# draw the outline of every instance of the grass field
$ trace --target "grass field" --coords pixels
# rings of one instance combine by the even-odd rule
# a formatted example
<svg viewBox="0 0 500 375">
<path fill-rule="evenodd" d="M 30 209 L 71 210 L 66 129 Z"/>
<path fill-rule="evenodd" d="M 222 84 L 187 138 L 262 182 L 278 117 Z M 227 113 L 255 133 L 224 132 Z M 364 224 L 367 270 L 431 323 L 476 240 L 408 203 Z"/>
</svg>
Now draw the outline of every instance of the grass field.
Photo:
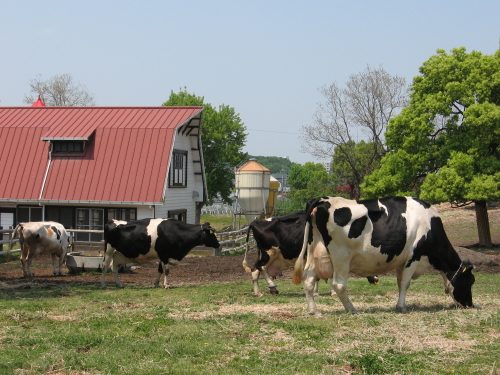
<svg viewBox="0 0 500 375">
<path fill-rule="evenodd" d="M 451 299 L 443 293 L 441 278 L 437 275 L 425 275 L 413 283 L 408 296 L 410 313 L 400 314 L 394 311 L 397 287 L 393 277 L 385 276 L 378 286 L 368 285 L 365 279 L 353 279 L 350 285 L 353 302 L 361 313 L 357 315 L 345 314 L 338 299 L 328 296 L 327 286 L 322 283 L 318 300 L 322 318 L 307 316 L 302 289 L 286 280 L 279 280 L 281 295 L 253 298 L 249 282 L 215 283 L 209 285 L 180 287 L 168 290 L 148 288 L 102 289 L 93 285 L 46 285 L 34 284 L 29 288 L 0 288 L 0 374 L 73 374 L 262 374 L 415 374 L 422 373 L 463 374 L 491 374 L 500 354 L 500 276 L 496 274 L 477 274 L 474 289 L 475 303 L 480 305 L 479 309 L 462 310 L 451 307 Z"/>
</svg>

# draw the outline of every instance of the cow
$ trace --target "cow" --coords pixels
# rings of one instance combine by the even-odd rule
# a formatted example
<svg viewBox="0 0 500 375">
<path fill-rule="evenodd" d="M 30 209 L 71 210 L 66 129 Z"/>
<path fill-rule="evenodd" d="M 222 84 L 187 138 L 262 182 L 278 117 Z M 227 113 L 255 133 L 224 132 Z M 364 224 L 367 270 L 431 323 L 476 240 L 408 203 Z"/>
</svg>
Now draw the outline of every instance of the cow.
<svg viewBox="0 0 500 375">
<path fill-rule="evenodd" d="M 111 262 L 115 282 L 118 287 L 124 287 L 118 276 L 119 266 L 128 263 L 143 263 L 153 258 L 158 258 L 160 262 L 158 269 L 158 274 L 154 286 L 158 286 L 162 274 L 165 274 L 164 287 L 168 288 L 167 279 L 170 266 L 174 266 L 182 260 L 193 247 L 200 245 L 216 248 L 220 247 L 213 228 L 207 223 L 201 225 L 184 223 L 173 219 L 148 218 L 120 224 L 112 220 L 107 222 L 104 229 L 105 251 L 105 259 L 102 271 L 101 286 L 105 286 L 105 275 Z"/>
<path fill-rule="evenodd" d="M 24 278 L 32 278 L 33 274 L 31 270 L 32 259 L 40 255 L 51 254 L 53 269 L 53 275 L 62 275 L 62 266 L 65 262 L 67 253 L 70 246 L 70 237 L 64 226 L 59 223 L 51 221 L 44 221 L 40 222 L 29 222 L 19 223 L 15 228 L 12 234 L 12 239 L 19 238 L 21 250 L 21 264 Z"/>
<path fill-rule="evenodd" d="M 278 289 L 272 278 L 278 275 L 285 269 L 292 266 L 299 254 L 301 250 L 304 237 L 304 229 L 306 222 L 306 212 L 302 211 L 283 216 L 279 216 L 271 218 L 265 220 L 257 219 L 251 222 L 248 228 L 246 241 L 247 246 L 242 264 L 245 271 L 251 273 L 252 277 L 253 289 L 254 295 L 261 296 L 258 283 L 261 272 L 264 277 L 268 285 L 271 294 L 279 294 Z M 252 269 L 247 262 L 247 255 L 249 248 L 249 237 L 251 231 L 256 242 L 257 252 L 257 259 Z M 319 279 L 328 279 L 331 275 L 331 271 L 324 270 Z M 375 276 L 370 276 L 368 279 L 370 283 L 377 283 L 379 279 Z M 318 248 L 317 255 L 322 251 Z M 319 242 L 317 245 L 322 246 Z"/>
<path fill-rule="evenodd" d="M 317 314 L 313 291 L 315 276 L 312 252 L 314 243 L 319 241 L 324 243 L 329 254 L 333 270 L 332 286 L 346 310 L 352 313 L 356 312 L 347 294 L 347 283 L 349 272 L 363 276 L 391 271 L 396 271 L 399 295 L 395 310 L 404 313 L 407 309 L 405 303 L 406 293 L 412 279 L 431 269 L 440 273 L 443 279 L 446 293 L 450 294 L 457 305 L 465 308 L 474 307 L 472 300 L 472 286 L 475 280 L 472 273 L 473 265 L 467 261 L 462 261 L 447 237 L 441 220 L 436 209 L 424 201 L 408 197 L 390 197 L 379 199 L 357 201 L 336 197 L 324 197 L 316 200 L 308 209 L 303 246 L 294 268 L 293 282 L 297 284 L 304 278 L 304 287 L 309 313 Z M 304 268 L 304 257 L 307 251 L 307 260 Z"/>
</svg>

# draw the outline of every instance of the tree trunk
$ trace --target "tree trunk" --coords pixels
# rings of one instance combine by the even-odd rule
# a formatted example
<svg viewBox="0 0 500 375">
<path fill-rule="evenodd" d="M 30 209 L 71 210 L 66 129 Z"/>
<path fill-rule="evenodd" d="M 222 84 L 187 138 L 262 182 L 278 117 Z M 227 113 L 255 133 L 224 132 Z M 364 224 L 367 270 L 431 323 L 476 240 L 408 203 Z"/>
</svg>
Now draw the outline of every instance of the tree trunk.
<svg viewBox="0 0 500 375">
<path fill-rule="evenodd" d="M 489 221 L 486 201 L 475 201 L 475 208 L 477 225 L 479 240 L 479 246 L 492 247 L 491 233 L 490 232 Z"/>
</svg>

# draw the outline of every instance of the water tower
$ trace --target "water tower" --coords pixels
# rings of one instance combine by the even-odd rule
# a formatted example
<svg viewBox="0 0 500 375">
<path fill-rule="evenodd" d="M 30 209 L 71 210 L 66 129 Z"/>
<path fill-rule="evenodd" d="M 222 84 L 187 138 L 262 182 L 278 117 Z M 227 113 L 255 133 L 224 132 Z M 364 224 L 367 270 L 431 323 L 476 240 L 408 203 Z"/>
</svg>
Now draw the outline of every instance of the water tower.
<svg viewBox="0 0 500 375">
<path fill-rule="evenodd" d="M 235 176 L 236 193 L 239 205 L 246 218 L 248 223 L 259 217 L 266 216 L 266 205 L 269 196 L 271 171 L 267 168 L 252 158 L 242 164 L 236 169 Z"/>
</svg>

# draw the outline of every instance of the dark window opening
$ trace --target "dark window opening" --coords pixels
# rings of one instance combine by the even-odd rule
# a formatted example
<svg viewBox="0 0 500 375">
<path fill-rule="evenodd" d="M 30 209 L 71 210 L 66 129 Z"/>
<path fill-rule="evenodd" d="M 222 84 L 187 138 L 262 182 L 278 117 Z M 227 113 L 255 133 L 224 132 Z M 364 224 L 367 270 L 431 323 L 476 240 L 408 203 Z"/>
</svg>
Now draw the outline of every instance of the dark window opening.
<svg viewBox="0 0 500 375">
<path fill-rule="evenodd" d="M 76 208 L 76 229 L 91 230 L 98 230 L 103 231 L 104 227 L 104 209 L 100 208 Z M 76 241 L 97 242 L 103 240 L 103 233 L 95 233 L 83 232 L 85 233 L 78 232 L 76 235 Z"/>
<path fill-rule="evenodd" d="M 61 223 L 66 229 L 74 228 L 74 208 L 65 206 L 45 206 L 45 219 L 48 221 L 53 221 Z"/>
<path fill-rule="evenodd" d="M 186 223 L 187 217 L 187 210 L 185 209 L 181 209 L 179 210 L 172 210 L 168 211 L 167 215 L 169 219 L 175 219 L 182 222 Z"/>
<path fill-rule="evenodd" d="M 36 206 L 32 207 L 28 206 L 21 206 L 17 208 L 17 221 L 18 223 L 22 222 L 39 221 L 43 221 L 43 212 L 42 207 L 38 207 Z"/>
<path fill-rule="evenodd" d="M 66 141 L 52 141 L 52 153 L 55 154 L 83 154 L 84 150 L 84 141 L 81 141 L 70 140 Z"/>
<path fill-rule="evenodd" d="M 172 159 L 170 168 L 169 173 L 169 187 L 187 187 L 187 151 L 174 150 L 172 155 Z"/>
<path fill-rule="evenodd" d="M 107 220 L 114 219 L 118 220 L 131 221 L 136 220 L 137 216 L 137 209 L 135 208 L 108 208 L 107 211 Z"/>
</svg>

